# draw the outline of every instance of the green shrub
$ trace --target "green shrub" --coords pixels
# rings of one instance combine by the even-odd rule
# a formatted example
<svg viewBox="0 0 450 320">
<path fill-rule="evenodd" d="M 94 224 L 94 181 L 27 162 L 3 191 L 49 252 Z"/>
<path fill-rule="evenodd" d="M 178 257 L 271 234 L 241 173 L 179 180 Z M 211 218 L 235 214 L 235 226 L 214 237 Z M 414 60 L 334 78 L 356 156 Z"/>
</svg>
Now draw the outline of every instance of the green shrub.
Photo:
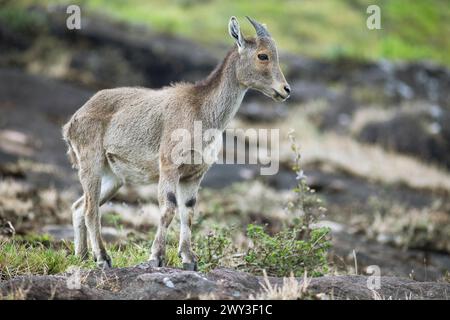
<svg viewBox="0 0 450 320">
<path fill-rule="evenodd" d="M 303 227 L 299 225 L 292 227 L 286 228 L 272 236 L 266 233 L 262 226 L 253 225 L 249 225 L 247 229 L 247 236 L 253 241 L 253 246 L 249 249 L 244 258 L 246 271 L 257 274 L 262 274 L 265 269 L 267 274 L 273 276 L 288 276 L 292 273 L 296 276 L 302 276 L 306 270 L 309 275 L 316 276 L 322 275 L 328 271 L 327 258 L 327 251 L 330 246 L 328 239 L 329 232 L 329 228 L 319 228 L 311 230 L 307 239 L 303 240 L 299 240 Z"/>
<path fill-rule="evenodd" d="M 223 259 L 232 251 L 231 246 L 232 243 L 231 238 L 231 233 L 230 229 L 224 228 L 220 228 L 216 227 L 206 235 L 201 235 L 196 238 L 194 244 L 194 249 L 196 253 L 198 260 L 198 267 L 200 271 L 207 272 L 218 267 L 223 263 Z"/>
<path fill-rule="evenodd" d="M 327 209 L 321 206 L 321 201 L 308 185 L 300 163 L 301 157 L 300 148 L 296 143 L 292 133 L 290 133 L 291 147 L 295 156 L 293 170 L 296 174 L 298 183 L 294 191 L 297 195 L 295 199 L 288 204 L 287 208 L 293 216 L 291 223 L 279 232 L 273 235 L 269 235 L 262 226 L 249 225 L 247 229 L 247 235 L 253 244 L 244 255 L 244 269 L 252 273 L 262 274 L 265 269 L 268 275 L 277 276 L 288 276 L 292 273 L 296 276 L 302 275 L 305 271 L 312 276 L 322 275 L 328 271 L 327 254 L 330 244 L 330 228 L 314 226 Z"/>
</svg>

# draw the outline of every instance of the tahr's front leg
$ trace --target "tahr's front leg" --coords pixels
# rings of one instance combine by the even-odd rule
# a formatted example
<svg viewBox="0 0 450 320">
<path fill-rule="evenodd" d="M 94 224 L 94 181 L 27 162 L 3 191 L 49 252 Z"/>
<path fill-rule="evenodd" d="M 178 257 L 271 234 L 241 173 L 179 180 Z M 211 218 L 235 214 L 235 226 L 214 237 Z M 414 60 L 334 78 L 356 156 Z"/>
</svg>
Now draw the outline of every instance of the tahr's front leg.
<svg viewBox="0 0 450 320">
<path fill-rule="evenodd" d="M 201 179 L 197 179 L 199 180 L 184 182 L 180 182 L 178 192 L 180 202 L 178 207 L 180 218 L 180 229 L 179 252 L 179 256 L 181 257 L 183 265 L 183 269 L 188 270 L 197 270 L 197 259 L 191 247 L 191 229 L 195 205 L 196 205 L 198 189 Z"/>
<path fill-rule="evenodd" d="M 165 257 L 166 237 L 167 230 L 174 216 L 178 203 L 176 195 L 178 180 L 178 173 L 175 171 L 162 171 L 160 174 L 160 178 L 158 188 L 158 198 L 161 215 L 155 238 L 151 250 L 149 262 L 153 267 L 160 267 L 164 266 Z"/>
</svg>

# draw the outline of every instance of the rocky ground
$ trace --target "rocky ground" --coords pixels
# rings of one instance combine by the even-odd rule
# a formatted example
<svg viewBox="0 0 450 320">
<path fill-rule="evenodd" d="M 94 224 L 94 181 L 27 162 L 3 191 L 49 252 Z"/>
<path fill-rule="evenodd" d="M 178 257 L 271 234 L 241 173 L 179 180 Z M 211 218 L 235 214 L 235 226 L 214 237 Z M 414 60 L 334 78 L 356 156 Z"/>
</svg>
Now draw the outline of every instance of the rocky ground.
<svg viewBox="0 0 450 320">
<path fill-rule="evenodd" d="M 447 299 L 450 243 L 450 187 L 449 158 L 450 74 L 447 69 L 427 63 L 394 64 L 386 61 L 375 63 L 352 61 L 321 61 L 283 54 L 281 58 L 294 93 L 288 104 L 276 104 L 255 93 L 248 94 L 233 127 L 281 128 L 281 171 L 275 176 L 261 177 L 256 165 L 215 165 L 203 182 L 198 220 L 206 220 L 208 224 L 236 224 L 242 228 L 251 222 L 265 223 L 273 231 L 278 230 L 286 218 L 283 209 L 296 180 L 289 169 L 291 156 L 285 134 L 290 127 L 296 129 L 302 147 L 308 183 L 317 190 L 329 210 L 324 222 L 333 230 L 333 245 L 330 258 L 335 275 L 311 279 L 304 297 L 373 299 L 436 298 Z M 47 20 L 47 30 L 22 33 L 0 24 L 0 42 L 3 50 L 0 61 L 0 239 L 10 239 L 15 228 L 16 234 L 50 233 L 57 239 L 71 239 L 69 206 L 79 192 L 75 172 L 69 167 L 60 131 L 61 126 L 97 89 L 125 85 L 161 86 L 177 80 L 196 80 L 207 74 L 217 61 L 224 48 L 205 48 L 185 40 L 152 33 L 140 27 L 121 25 L 100 17 L 91 18 L 79 33 L 67 33 L 54 13 L 34 9 Z M 69 290 L 66 285 L 69 275 L 20 276 L 0 283 L 1 295 L 36 299 L 57 298 L 244 298 L 275 294 L 276 290 L 265 290 L 263 278 L 223 268 L 205 274 L 169 269 L 152 269 L 144 264 L 110 271 L 82 271 L 82 289 Z M 104 219 L 109 242 L 121 242 L 130 232 L 145 235 L 154 228 L 158 213 L 153 188 L 125 188 L 103 209 L 104 217 L 119 217 L 120 227 L 110 219 Z M 368 265 L 379 265 L 382 274 L 381 289 L 374 292 L 367 289 L 365 272 Z M 283 279 L 270 278 L 270 282 L 282 289 Z"/>
<path fill-rule="evenodd" d="M 328 276 L 317 278 L 307 279 L 260 277 L 249 274 L 227 269 L 217 269 L 207 274 L 166 268 L 153 268 L 145 264 L 132 267 L 103 271 L 78 271 L 73 269 L 71 273 L 52 276 L 17 277 L 11 281 L 0 283 L 0 293 L 11 298 L 42 299 L 131 299 L 135 300 L 150 299 L 288 299 L 301 297 L 307 299 L 449 299 L 450 283 L 421 282 L 395 277 L 381 277 L 379 288 L 369 289 L 367 283 L 371 281 L 367 276 Z"/>
</svg>

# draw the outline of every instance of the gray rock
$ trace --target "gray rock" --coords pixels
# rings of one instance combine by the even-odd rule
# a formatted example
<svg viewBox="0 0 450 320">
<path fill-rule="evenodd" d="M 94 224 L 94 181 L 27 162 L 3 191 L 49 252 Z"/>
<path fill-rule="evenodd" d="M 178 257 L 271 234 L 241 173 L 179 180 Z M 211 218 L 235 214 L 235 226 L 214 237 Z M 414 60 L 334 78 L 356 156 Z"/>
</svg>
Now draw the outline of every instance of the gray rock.
<svg viewBox="0 0 450 320">
<path fill-rule="evenodd" d="M 63 275 L 41 276 L 22 276 L 0 283 L 0 292 L 3 296 L 20 297 L 27 299 L 155 299 L 193 299 L 206 298 L 229 299 L 247 299 L 258 294 L 262 289 L 263 278 L 245 273 L 227 269 L 218 269 L 206 274 L 197 272 L 166 268 L 154 268 L 145 263 L 134 267 L 113 269 L 104 271 L 100 270 L 88 271 L 73 271 Z M 364 276 L 327 276 L 311 279 L 307 291 L 309 297 L 316 297 L 336 299 L 447 299 L 450 288 L 450 283 L 424 282 L 418 282 L 408 279 L 392 277 L 380 277 L 380 289 L 370 290 L 367 285 L 368 277 Z M 281 278 L 268 277 L 272 286 L 280 286 L 283 282 Z M 304 280 L 298 279 L 299 283 Z"/>
<path fill-rule="evenodd" d="M 450 112 L 446 111 L 437 111 L 436 107 L 426 112 L 399 112 L 391 119 L 387 121 L 375 121 L 367 123 L 357 134 L 357 139 L 363 142 L 368 143 L 378 144 L 389 150 L 394 150 L 399 152 L 417 156 L 426 161 L 431 161 L 437 164 L 450 168 L 450 155 L 448 151 L 450 148 L 450 130 L 448 124 L 450 120 Z M 438 119 L 433 119 L 433 114 L 429 115 L 433 111 L 435 115 L 439 114 Z"/>
</svg>

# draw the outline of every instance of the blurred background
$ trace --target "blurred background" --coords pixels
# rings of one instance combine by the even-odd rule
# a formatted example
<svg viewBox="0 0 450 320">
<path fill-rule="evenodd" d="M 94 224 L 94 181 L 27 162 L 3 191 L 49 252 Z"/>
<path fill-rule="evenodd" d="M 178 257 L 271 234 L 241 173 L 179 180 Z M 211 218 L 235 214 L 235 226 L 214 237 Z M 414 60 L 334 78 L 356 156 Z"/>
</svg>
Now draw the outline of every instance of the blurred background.
<svg viewBox="0 0 450 320">
<path fill-rule="evenodd" d="M 76 172 L 70 168 L 61 134 L 61 126 L 96 90 L 121 86 L 160 87 L 176 81 L 194 81 L 206 76 L 220 60 L 233 42 L 227 31 L 228 17 L 236 15 L 245 35 L 252 36 L 255 32 L 245 19 L 246 14 L 265 24 L 278 44 L 281 65 L 292 88 L 292 97 L 281 105 L 255 92 L 248 93 L 232 127 L 240 128 L 279 128 L 281 133 L 280 172 L 274 176 L 260 176 L 257 165 L 215 165 L 206 176 L 201 190 L 197 221 L 205 232 L 213 225 L 234 225 L 243 233 L 247 224 L 254 222 L 267 224 L 269 230 L 277 231 L 288 217 L 285 207 L 296 181 L 291 169 L 292 161 L 287 132 L 294 128 L 301 150 L 308 184 L 315 189 L 328 210 L 322 223 L 332 228 L 333 245 L 330 257 L 334 272 L 353 272 L 355 255 L 362 271 L 367 265 L 380 265 L 382 275 L 407 276 L 421 281 L 443 279 L 450 268 L 450 79 L 450 2 L 445 0 L 413 1 L 402 0 L 240 1 L 190 0 L 165 1 L 133 0 L 52 1 L 0 0 L 0 237 L 9 237 L 13 226 L 19 235 L 48 233 L 56 239 L 72 239 L 70 204 L 81 192 Z M 105 238 L 113 243 L 138 235 L 151 242 L 148 233 L 154 231 L 159 215 L 154 186 L 125 188 L 102 208 Z M 66 26 L 68 4 L 77 4 L 81 9 L 81 30 L 68 30 Z M 381 10 L 381 30 L 369 30 L 366 25 L 367 6 L 377 4 Z"/>
</svg>

